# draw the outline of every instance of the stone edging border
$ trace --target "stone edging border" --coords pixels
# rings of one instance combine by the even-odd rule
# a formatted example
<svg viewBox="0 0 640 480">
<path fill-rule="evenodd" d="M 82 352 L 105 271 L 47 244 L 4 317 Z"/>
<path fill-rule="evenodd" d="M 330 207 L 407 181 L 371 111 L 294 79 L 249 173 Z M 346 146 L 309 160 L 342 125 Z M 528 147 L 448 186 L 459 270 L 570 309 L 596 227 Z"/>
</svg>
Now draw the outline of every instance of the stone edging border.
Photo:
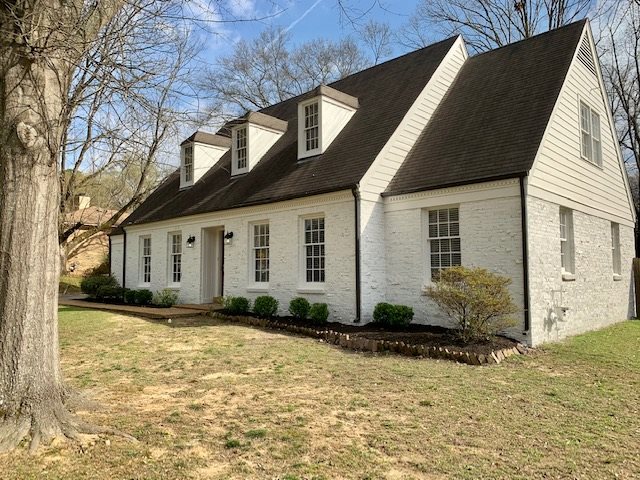
<svg viewBox="0 0 640 480">
<path fill-rule="evenodd" d="M 371 339 L 350 334 L 342 333 L 324 329 L 316 329 L 247 316 L 232 316 L 212 311 L 211 316 L 223 320 L 259 327 L 286 331 L 319 339 L 324 342 L 352 350 L 374 352 L 391 352 L 407 356 L 424 357 L 448 360 L 471 365 L 478 365 L 500 364 L 504 359 L 513 355 L 526 354 L 529 348 L 519 342 L 515 347 L 495 350 L 488 354 L 480 354 L 456 351 L 441 347 L 430 347 L 419 344 L 407 344 L 403 342 Z"/>
</svg>

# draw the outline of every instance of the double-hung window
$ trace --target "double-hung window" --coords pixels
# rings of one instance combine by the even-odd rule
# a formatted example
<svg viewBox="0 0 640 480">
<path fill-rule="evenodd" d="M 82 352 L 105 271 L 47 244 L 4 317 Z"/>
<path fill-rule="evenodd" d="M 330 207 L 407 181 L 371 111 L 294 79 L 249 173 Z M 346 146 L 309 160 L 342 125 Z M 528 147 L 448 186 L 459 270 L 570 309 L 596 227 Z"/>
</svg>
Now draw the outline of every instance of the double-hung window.
<svg viewBox="0 0 640 480">
<path fill-rule="evenodd" d="M 254 281 L 257 283 L 265 283 L 269 282 L 269 223 L 265 223 L 261 224 L 253 224 L 253 261 Z"/>
<path fill-rule="evenodd" d="M 325 221 L 324 217 L 319 217 L 315 218 L 308 218 L 304 219 L 304 240 L 305 278 L 307 283 L 320 283 L 325 282 Z"/>
<path fill-rule="evenodd" d="M 461 265 L 461 247 L 459 221 L 459 207 L 452 207 L 433 210 L 429 210 L 428 215 L 428 229 L 430 257 L 430 271 L 432 280 L 437 280 L 440 271 L 449 267 Z"/>
<path fill-rule="evenodd" d="M 143 284 L 149 284 L 151 281 L 151 237 L 147 236 L 145 237 L 141 237 L 140 242 L 140 282 Z"/>
<path fill-rule="evenodd" d="M 613 271 L 614 275 L 621 275 L 621 256 L 620 237 L 619 224 L 611 222 L 611 227 L 612 251 L 612 255 Z"/>
<path fill-rule="evenodd" d="M 582 101 L 580 102 L 581 148 L 581 153 L 583 158 L 597 165 L 602 166 L 601 132 L 600 125 L 600 115 Z"/>
<path fill-rule="evenodd" d="M 184 149 L 184 165 L 183 163 L 184 171 L 184 182 L 189 183 L 193 181 L 193 145 L 187 145 Z"/>
<path fill-rule="evenodd" d="M 574 274 L 574 245 L 573 222 L 573 217 L 572 210 L 560 206 L 559 216 L 560 234 L 561 260 L 561 268 L 563 274 Z"/>
<path fill-rule="evenodd" d="M 170 283 L 175 284 L 180 284 L 181 280 L 182 266 L 182 234 L 178 232 L 169 234 L 169 250 L 170 254 L 169 258 L 170 272 Z"/>
<path fill-rule="evenodd" d="M 245 169 L 247 166 L 247 127 L 242 127 L 237 129 L 236 134 L 236 143 L 235 147 L 236 157 L 236 165 L 238 170 Z"/>
<path fill-rule="evenodd" d="M 319 148 L 319 102 L 314 102 L 304 106 L 304 121 L 305 143 L 305 148 L 306 152 L 315 150 Z"/>
</svg>

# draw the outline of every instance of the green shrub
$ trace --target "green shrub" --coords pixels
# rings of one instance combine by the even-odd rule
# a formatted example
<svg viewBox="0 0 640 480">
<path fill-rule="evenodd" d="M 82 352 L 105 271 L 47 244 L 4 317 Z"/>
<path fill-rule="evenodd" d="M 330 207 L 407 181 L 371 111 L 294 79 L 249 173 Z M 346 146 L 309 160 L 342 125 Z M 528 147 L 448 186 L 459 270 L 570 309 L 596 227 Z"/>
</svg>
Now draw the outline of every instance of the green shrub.
<svg viewBox="0 0 640 480">
<path fill-rule="evenodd" d="M 276 315 L 278 308 L 279 304 L 278 300 L 271 296 L 260 296 L 255 299 L 253 307 L 253 312 L 257 315 L 264 318 L 270 318 Z"/>
<path fill-rule="evenodd" d="M 137 295 L 137 290 L 125 289 L 124 296 L 125 303 L 130 304 L 132 305 L 136 303 Z"/>
<path fill-rule="evenodd" d="M 310 309 L 309 315 L 314 324 L 321 325 L 326 323 L 329 315 L 329 311 L 328 307 L 326 303 L 313 303 Z"/>
<path fill-rule="evenodd" d="M 164 289 L 155 293 L 152 298 L 152 303 L 155 305 L 166 308 L 174 306 L 178 300 L 178 294 L 174 291 L 170 289 Z"/>
<path fill-rule="evenodd" d="M 89 276 L 82 279 L 80 286 L 82 292 L 92 297 L 96 297 L 97 292 L 100 287 L 105 286 L 115 287 L 119 286 L 117 280 L 113 276 L 107 275 L 100 275 L 98 276 Z"/>
<path fill-rule="evenodd" d="M 145 306 L 150 304 L 152 302 L 153 296 L 153 292 L 147 289 L 141 289 L 136 291 L 135 303 L 139 305 Z"/>
<path fill-rule="evenodd" d="M 429 288 L 427 294 L 456 324 L 459 337 L 466 343 L 473 341 L 481 341 L 517 323 L 510 317 L 519 310 L 514 303 L 507 287 L 511 284 L 511 279 L 493 273 L 481 268 L 469 268 L 458 266 L 441 271 L 438 279 L 433 286 Z"/>
<path fill-rule="evenodd" d="M 124 294 L 124 289 L 118 286 L 102 285 L 97 290 L 95 297 L 98 300 L 106 302 L 117 302 L 122 301 Z"/>
<path fill-rule="evenodd" d="M 302 297 L 296 297 L 290 301 L 289 307 L 288 309 L 291 315 L 298 319 L 302 320 L 306 319 L 309 313 L 311 307 L 309 301 Z"/>
<path fill-rule="evenodd" d="M 410 307 L 402 305 L 395 305 L 383 302 L 377 304 L 375 308 L 374 307 L 373 318 L 375 323 L 385 327 L 399 327 L 408 325 L 412 321 L 414 314 L 413 309 Z"/>
<path fill-rule="evenodd" d="M 240 296 L 238 297 L 229 296 L 224 298 L 224 307 L 227 312 L 232 315 L 242 315 L 248 313 L 250 310 L 250 303 L 248 299 Z"/>
</svg>

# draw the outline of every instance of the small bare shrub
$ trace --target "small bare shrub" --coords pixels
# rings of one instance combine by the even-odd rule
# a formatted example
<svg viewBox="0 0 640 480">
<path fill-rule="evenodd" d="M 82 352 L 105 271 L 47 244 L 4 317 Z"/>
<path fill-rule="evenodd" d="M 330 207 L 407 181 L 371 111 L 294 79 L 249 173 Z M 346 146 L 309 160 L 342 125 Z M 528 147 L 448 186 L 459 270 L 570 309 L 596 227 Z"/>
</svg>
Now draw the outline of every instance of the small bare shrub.
<svg viewBox="0 0 640 480">
<path fill-rule="evenodd" d="M 441 271 L 438 279 L 433 286 L 428 289 L 428 295 L 456 324 L 459 336 L 465 343 L 485 340 L 508 327 L 515 325 L 515 320 L 510 316 L 517 312 L 518 308 L 513 302 L 507 287 L 511 284 L 511 279 L 493 273 L 483 268 L 469 268 L 458 266 Z"/>
</svg>

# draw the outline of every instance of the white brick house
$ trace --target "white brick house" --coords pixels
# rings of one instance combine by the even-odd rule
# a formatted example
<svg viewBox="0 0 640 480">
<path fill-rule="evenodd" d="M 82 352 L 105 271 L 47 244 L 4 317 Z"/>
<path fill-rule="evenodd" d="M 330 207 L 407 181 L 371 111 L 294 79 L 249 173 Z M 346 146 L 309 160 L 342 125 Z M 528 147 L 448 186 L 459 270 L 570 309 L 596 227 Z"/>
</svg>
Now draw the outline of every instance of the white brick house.
<svg viewBox="0 0 640 480">
<path fill-rule="evenodd" d="M 588 22 L 584 21 L 470 58 L 461 37 L 452 38 L 363 71 L 258 112 L 249 112 L 214 135 L 198 132 L 182 143 L 181 167 L 160 186 L 111 237 L 112 272 L 126 288 L 175 289 L 185 303 L 207 303 L 219 295 L 275 296 L 284 315 L 290 298 L 300 296 L 329 305 L 332 321 L 369 322 L 375 304 L 384 301 L 413 306 L 417 322 L 447 325 L 447 321 L 425 295 L 434 271 L 454 264 L 481 266 L 512 278 L 512 295 L 521 309 L 519 324 L 507 333 L 531 346 L 629 318 L 633 312 L 631 273 L 634 217 L 628 182 L 615 136 Z"/>
</svg>

